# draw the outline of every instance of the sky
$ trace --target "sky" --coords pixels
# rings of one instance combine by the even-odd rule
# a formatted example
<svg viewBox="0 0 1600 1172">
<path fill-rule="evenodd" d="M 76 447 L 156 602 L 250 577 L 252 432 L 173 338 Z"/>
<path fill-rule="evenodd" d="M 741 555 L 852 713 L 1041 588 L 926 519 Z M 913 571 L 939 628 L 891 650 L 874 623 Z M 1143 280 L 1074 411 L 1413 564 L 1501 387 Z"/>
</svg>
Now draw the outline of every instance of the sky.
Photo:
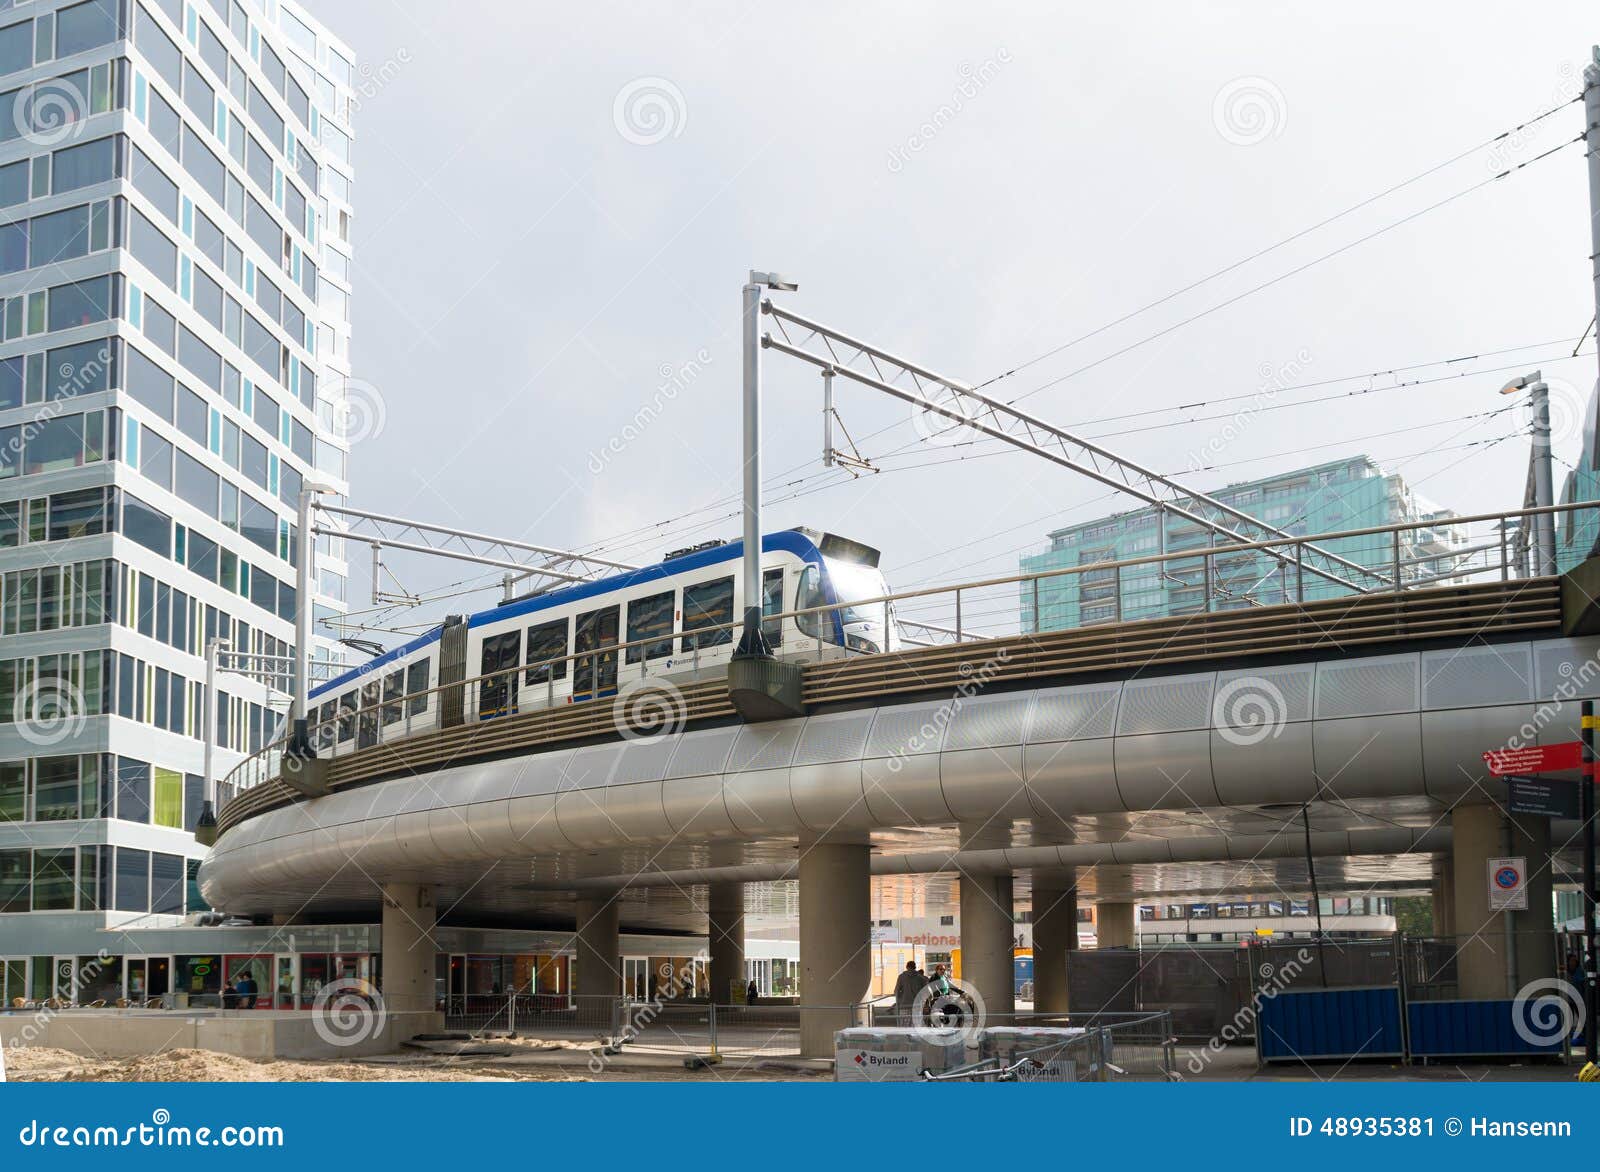
<svg viewBox="0 0 1600 1172">
<path fill-rule="evenodd" d="M 1539 156 L 1582 133 L 1581 69 L 1600 30 L 1592 3 L 1541 3 L 1536 16 L 1485 3 L 1289 5 L 630 4 L 312 0 L 316 12 L 358 52 L 352 363 L 367 413 L 351 461 L 352 505 L 642 564 L 704 538 L 738 536 L 740 289 L 750 269 L 779 271 L 800 284 L 774 301 L 927 367 L 991 393 L 1203 490 L 1365 452 L 1435 502 L 1466 514 L 1520 506 L 1528 454 L 1524 417 L 1496 392 L 1508 377 L 1539 367 L 1550 380 L 1558 455 L 1572 461 L 1597 360 L 1570 356 L 1592 315 L 1588 194 L 1581 144 Z M 937 435 L 904 404 L 838 380 L 841 424 L 880 472 L 858 476 L 822 467 L 821 381 L 813 369 L 769 350 L 765 358 L 766 530 L 809 524 L 877 545 L 896 590 L 1012 574 L 1050 530 L 1137 503 L 1036 457 Z M 399 584 L 419 594 L 495 579 L 466 565 L 392 556 Z M 403 628 L 495 602 L 481 591 L 371 620 Z M 366 611 L 365 586 L 352 585 L 351 609 Z M 1559 106 L 1533 128 L 1495 138 Z"/>
</svg>

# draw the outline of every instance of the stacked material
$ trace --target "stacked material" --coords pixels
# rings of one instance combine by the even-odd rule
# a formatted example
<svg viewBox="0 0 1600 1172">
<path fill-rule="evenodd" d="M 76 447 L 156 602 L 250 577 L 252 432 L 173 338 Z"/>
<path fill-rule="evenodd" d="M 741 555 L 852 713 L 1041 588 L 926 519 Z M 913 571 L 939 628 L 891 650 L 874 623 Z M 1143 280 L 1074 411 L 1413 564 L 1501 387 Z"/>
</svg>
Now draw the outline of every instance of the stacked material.
<svg viewBox="0 0 1600 1172">
<path fill-rule="evenodd" d="M 835 1081 L 919 1081 L 923 1070 L 939 1073 L 962 1065 L 969 1061 L 966 1035 L 951 1031 L 940 1031 L 903 1027 L 857 1027 L 836 1031 L 835 1036 Z"/>
</svg>

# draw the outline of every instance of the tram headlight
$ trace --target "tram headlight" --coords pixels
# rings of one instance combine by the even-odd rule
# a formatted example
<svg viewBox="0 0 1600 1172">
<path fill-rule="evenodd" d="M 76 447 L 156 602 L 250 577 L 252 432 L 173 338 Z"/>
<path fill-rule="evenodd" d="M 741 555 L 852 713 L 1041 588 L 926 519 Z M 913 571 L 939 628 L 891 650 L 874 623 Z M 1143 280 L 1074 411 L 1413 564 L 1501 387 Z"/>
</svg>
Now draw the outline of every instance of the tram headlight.
<svg viewBox="0 0 1600 1172">
<path fill-rule="evenodd" d="M 846 638 L 846 644 L 849 649 L 868 654 L 878 654 L 880 649 L 877 643 L 857 635 L 849 634 Z"/>
</svg>

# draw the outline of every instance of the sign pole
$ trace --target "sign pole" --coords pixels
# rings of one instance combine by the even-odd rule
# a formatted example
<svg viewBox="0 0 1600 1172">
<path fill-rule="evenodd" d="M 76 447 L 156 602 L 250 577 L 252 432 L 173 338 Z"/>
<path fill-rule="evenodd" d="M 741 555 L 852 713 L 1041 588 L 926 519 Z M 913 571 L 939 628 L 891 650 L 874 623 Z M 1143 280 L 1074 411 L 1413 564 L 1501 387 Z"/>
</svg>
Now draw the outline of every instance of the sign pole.
<svg viewBox="0 0 1600 1172">
<path fill-rule="evenodd" d="M 1585 1053 L 1587 1062 L 1595 1063 L 1600 1045 L 1599 1025 L 1596 1021 L 1596 906 L 1597 884 L 1596 860 L 1595 717 L 1593 700 L 1583 700 L 1581 707 L 1581 740 L 1583 747 L 1583 764 L 1580 785 L 1580 815 L 1583 838 L 1583 898 L 1581 902 L 1584 918 L 1585 956 L 1582 963 L 1583 989 L 1585 1009 Z"/>
</svg>

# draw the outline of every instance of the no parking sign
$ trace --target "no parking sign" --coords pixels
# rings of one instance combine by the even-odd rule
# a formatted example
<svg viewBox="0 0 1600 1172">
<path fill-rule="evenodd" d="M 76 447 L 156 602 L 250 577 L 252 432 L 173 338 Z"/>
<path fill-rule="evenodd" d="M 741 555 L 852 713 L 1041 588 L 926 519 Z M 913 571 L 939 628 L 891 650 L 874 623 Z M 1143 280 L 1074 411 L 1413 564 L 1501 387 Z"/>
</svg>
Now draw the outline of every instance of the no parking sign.
<svg viewBox="0 0 1600 1172">
<path fill-rule="evenodd" d="M 1523 856 L 1488 859 L 1489 897 L 1490 911 L 1519 910 L 1528 910 L 1526 860 Z"/>
</svg>

